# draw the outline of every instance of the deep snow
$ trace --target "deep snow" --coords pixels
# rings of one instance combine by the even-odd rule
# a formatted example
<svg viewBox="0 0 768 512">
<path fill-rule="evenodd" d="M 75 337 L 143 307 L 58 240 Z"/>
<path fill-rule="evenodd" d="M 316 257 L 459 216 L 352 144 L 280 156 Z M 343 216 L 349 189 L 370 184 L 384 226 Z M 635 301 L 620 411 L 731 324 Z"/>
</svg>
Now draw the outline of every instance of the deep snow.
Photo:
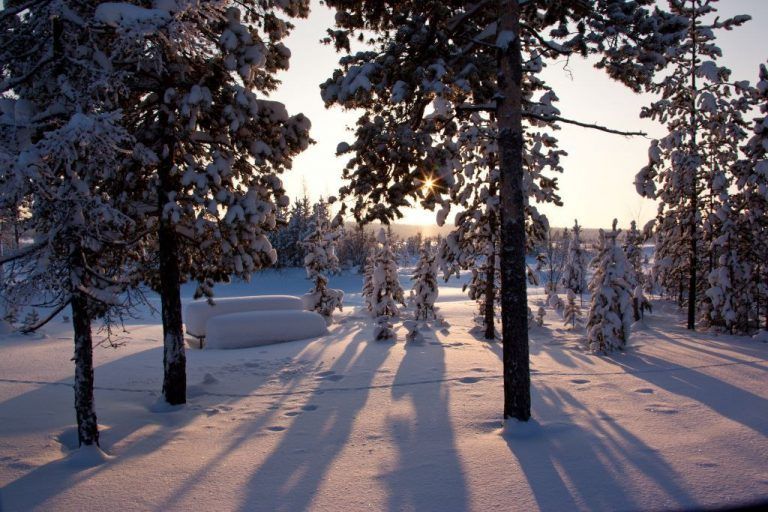
<svg viewBox="0 0 768 512">
<path fill-rule="evenodd" d="M 462 295 L 459 284 L 442 285 L 437 305 L 446 322 L 424 331 L 424 344 L 405 344 L 405 328 L 397 324 L 398 342 L 372 342 L 373 320 L 359 311 L 361 275 L 332 276 L 330 285 L 344 290 L 346 307 L 325 337 L 264 347 L 227 351 L 188 350 L 189 403 L 171 408 L 159 402 L 162 373 L 161 326 L 149 313 L 129 326 L 126 345 L 118 349 L 96 347 L 96 400 L 103 450 L 73 450 L 76 441 L 72 395 L 71 328 L 59 318 L 38 337 L 7 336 L 0 338 L 0 511 L 26 510 L 394 510 L 660 510 L 731 504 L 768 498 L 768 344 L 751 338 L 687 332 L 674 305 L 656 301 L 654 313 L 633 330 L 629 350 L 606 358 L 581 351 L 584 330 L 569 331 L 555 312 L 547 307 L 544 326 L 531 329 L 531 349 L 534 421 L 501 429 L 500 344 L 478 340 L 470 333 L 475 306 Z M 302 269 L 262 273 L 250 284 L 239 283 L 217 289 L 219 297 L 277 293 L 299 295 L 309 288 Z M 532 289 L 531 304 L 535 310 L 545 300 L 540 289 Z M 188 303 L 193 289 L 184 288 Z"/>
</svg>

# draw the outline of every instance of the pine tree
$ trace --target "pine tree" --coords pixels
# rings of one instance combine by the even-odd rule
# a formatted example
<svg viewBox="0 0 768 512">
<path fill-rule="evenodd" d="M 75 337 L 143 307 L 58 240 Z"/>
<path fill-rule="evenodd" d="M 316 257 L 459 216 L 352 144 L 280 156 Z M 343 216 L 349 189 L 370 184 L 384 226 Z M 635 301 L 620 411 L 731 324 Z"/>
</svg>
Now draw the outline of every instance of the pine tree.
<svg viewBox="0 0 768 512">
<path fill-rule="evenodd" d="M 631 270 L 625 255 L 617 240 L 620 231 L 616 229 L 617 221 L 614 220 L 612 230 L 608 232 L 599 230 L 599 251 L 591 265 L 596 269 L 588 287 L 592 295 L 587 323 L 587 348 L 593 352 L 605 354 L 617 349 L 623 350 L 629 339 L 632 320 L 632 289 L 628 281 Z"/>
<path fill-rule="evenodd" d="M 164 348 L 164 399 L 172 405 L 186 402 L 186 369 L 181 314 L 180 283 L 191 280 L 199 283 L 194 296 L 212 298 L 214 282 L 227 282 L 233 275 L 245 279 L 258 270 L 276 263 L 276 253 L 265 236 L 276 227 L 277 208 L 289 204 L 278 175 L 291 165 L 292 158 L 309 145 L 309 122 L 303 115 L 289 116 L 284 104 L 260 98 L 276 88 L 275 73 L 288 67 L 290 53 L 282 42 L 292 27 L 283 17 L 307 16 L 308 0 L 241 0 L 236 5 L 224 0 L 191 3 L 163 2 L 148 10 L 142 2 L 101 3 L 95 15 L 116 39 L 104 63 L 126 75 L 126 98 L 123 103 L 128 129 L 154 160 L 136 182 L 145 187 L 145 200 L 155 208 L 147 218 L 152 259 L 146 263 L 146 279 L 161 295 Z"/>
<path fill-rule="evenodd" d="M 326 203 L 322 200 L 315 205 L 314 220 L 314 229 L 311 235 L 306 238 L 303 244 L 306 249 L 305 264 L 308 279 L 314 281 L 314 286 L 305 297 L 309 309 L 322 315 L 328 324 L 332 323 L 333 312 L 337 309 L 342 310 L 343 291 L 328 288 L 328 275 L 338 271 L 339 262 L 336 253 L 336 242 L 338 235 L 336 231 L 332 230 Z"/>
<path fill-rule="evenodd" d="M 754 120 L 752 136 L 743 148 L 746 158 L 735 166 L 735 177 L 734 184 L 738 192 L 738 201 L 742 215 L 737 217 L 741 222 L 740 252 L 746 256 L 742 259 L 752 265 L 752 286 L 754 301 L 755 315 L 759 325 L 760 303 L 763 299 L 764 329 L 768 331 L 768 68 L 763 64 L 760 68 L 756 92 L 760 107 L 761 116 Z"/>
<path fill-rule="evenodd" d="M 436 257 L 431 250 L 428 241 L 420 250 L 420 255 L 419 260 L 412 276 L 413 285 L 412 294 L 412 298 L 415 309 L 415 319 L 424 321 L 436 318 L 435 307 L 435 303 L 438 296 L 437 271 Z"/>
<path fill-rule="evenodd" d="M 641 116 L 657 120 L 666 124 L 669 134 L 651 145 L 650 162 L 638 175 L 636 182 L 639 194 L 659 200 L 658 220 L 667 244 L 686 246 L 688 308 L 687 327 L 694 330 L 705 268 L 699 259 L 705 230 L 705 196 L 707 185 L 712 188 L 718 185 L 718 175 L 738 157 L 738 133 L 743 122 L 743 115 L 749 108 L 749 102 L 737 97 L 748 89 L 748 83 L 729 83 L 730 71 L 715 62 L 722 52 L 715 42 L 717 29 L 731 30 L 750 20 L 749 16 L 737 16 L 733 18 L 708 20 L 716 11 L 716 0 L 669 0 L 670 10 L 684 27 L 685 36 L 679 44 L 669 48 L 666 56 L 672 69 L 660 82 L 652 84 L 648 89 L 661 97 L 642 112 Z M 675 222 L 662 222 L 671 216 Z"/>
<path fill-rule="evenodd" d="M 375 340 L 393 339 L 395 335 L 391 319 L 399 316 L 398 303 L 405 307 L 404 293 L 398 279 L 397 266 L 390 242 L 390 238 L 382 227 L 377 236 L 378 246 L 373 260 L 372 287 L 371 298 L 372 314 L 376 321 L 376 327 L 374 331 Z"/>
<path fill-rule="evenodd" d="M 579 295 L 581 303 L 583 293 L 587 289 L 586 277 L 586 271 L 588 262 L 588 258 L 586 253 L 582 247 L 581 236 L 581 227 L 576 220 L 572 229 L 565 260 L 565 265 L 562 273 L 561 282 L 565 288 Z"/>
<path fill-rule="evenodd" d="M 663 52 L 677 37 L 666 30 L 667 16 L 657 10 L 652 13 L 639 6 L 650 2 L 600 0 L 551 2 L 544 6 L 518 0 L 501 1 L 492 9 L 486 1 L 463 2 L 391 0 L 386 2 L 330 0 L 326 4 L 338 9 L 335 29 L 329 30 L 329 40 L 339 49 L 350 49 L 350 38 L 372 31 L 372 49 L 343 57 L 340 68 L 321 88 L 325 102 L 364 110 L 358 121 L 355 144 L 340 143 L 338 153 L 352 155 L 343 176 L 351 182 L 341 190 L 342 197 L 355 196 L 354 212 L 356 219 L 391 221 L 414 199 L 428 208 L 456 201 L 446 193 L 451 189 L 461 162 L 454 139 L 459 123 L 477 111 L 492 111 L 499 148 L 499 201 L 502 332 L 505 393 L 504 417 L 526 420 L 530 417 L 530 385 L 527 324 L 525 212 L 526 204 L 524 157 L 527 136 L 523 129 L 523 117 L 532 124 L 551 125 L 565 121 L 551 104 L 556 97 L 552 92 L 528 97 L 524 92 L 524 83 L 534 83 L 545 61 L 576 53 L 600 53 L 597 64 L 615 78 L 638 90 L 664 62 Z M 422 185 L 428 179 L 439 182 L 437 193 L 424 193 Z"/>
<path fill-rule="evenodd" d="M 92 324 L 100 320 L 108 327 L 131 306 L 130 287 L 137 283 L 135 241 L 142 231 L 130 169 L 140 169 L 149 159 L 124 128 L 118 98 L 125 84 L 123 77 L 102 60 L 114 45 L 113 38 L 99 29 L 93 4 L 62 0 L 36 2 L 33 8 L 23 10 L 9 3 L 0 16 L 0 126 L 0 211 L 25 212 L 19 230 L 34 237 L 30 244 L 18 244 L 16 249 L 2 258 L 3 271 L 2 294 L 13 306 L 42 305 L 48 309 L 45 316 L 29 315 L 22 329 L 28 332 L 40 328 L 70 305 L 74 332 L 75 404 L 79 445 L 99 444 L 99 435 L 94 405 Z"/>
</svg>

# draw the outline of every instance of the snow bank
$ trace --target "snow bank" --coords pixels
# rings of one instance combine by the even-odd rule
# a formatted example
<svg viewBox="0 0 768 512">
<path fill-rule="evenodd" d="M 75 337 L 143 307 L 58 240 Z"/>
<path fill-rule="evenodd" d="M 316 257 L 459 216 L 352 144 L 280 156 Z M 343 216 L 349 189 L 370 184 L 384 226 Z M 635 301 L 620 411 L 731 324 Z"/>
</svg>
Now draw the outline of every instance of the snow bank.
<svg viewBox="0 0 768 512">
<path fill-rule="evenodd" d="M 187 333 L 192 336 L 199 337 L 206 337 L 206 325 L 211 318 L 222 315 L 252 311 L 285 310 L 304 310 L 304 304 L 301 298 L 287 295 L 264 295 L 262 296 L 254 296 L 236 297 L 215 299 L 214 305 L 210 305 L 206 300 L 192 302 L 186 307 L 184 318 Z"/>
<path fill-rule="evenodd" d="M 753 340 L 761 342 L 768 343 L 768 330 L 763 330 L 753 336 Z"/>
<path fill-rule="evenodd" d="M 294 310 L 276 310 L 272 311 L 253 311 L 216 316 L 210 319 L 207 324 L 206 349 L 226 349 L 245 348 L 275 343 L 291 341 L 316 337 L 327 334 L 326 320 L 320 315 L 314 312 Z"/>
</svg>

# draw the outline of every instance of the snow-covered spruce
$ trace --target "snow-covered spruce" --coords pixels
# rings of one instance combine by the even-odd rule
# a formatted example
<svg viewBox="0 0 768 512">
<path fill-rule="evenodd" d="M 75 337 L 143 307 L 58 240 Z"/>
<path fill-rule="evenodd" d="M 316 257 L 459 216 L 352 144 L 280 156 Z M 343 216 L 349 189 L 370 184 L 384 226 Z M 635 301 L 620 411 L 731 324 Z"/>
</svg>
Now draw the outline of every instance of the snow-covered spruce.
<svg viewBox="0 0 768 512">
<path fill-rule="evenodd" d="M 282 42 L 291 27 L 286 18 L 307 16 L 308 0 L 260 1 L 156 2 L 154 9 L 145 8 L 146 2 L 99 3 L 95 16 L 113 40 L 109 52 L 98 57 L 102 65 L 124 75 L 125 115 L 147 161 L 146 171 L 137 175 L 135 187 L 142 187 L 147 209 L 143 214 L 149 232 L 145 281 L 161 294 L 164 340 L 164 397 L 171 405 L 185 402 L 185 367 L 179 282 L 197 281 L 197 296 L 213 297 L 213 283 L 230 281 L 232 275 L 247 280 L 253 272 L 276 263 L 277 256 L 266 235 L 277 226 L 277 208 L 289 204 L 279 176 L 291 163 L 293 157 L 309 146 L 309 120 L 303 115 L 290 116 L 284 104 L 264 98 L 277 84 L 274 74 L 288 68 L 290 52 Z"/>
<path fill-rule="evenodd" d="M 336 255 L 336 241 L 339 233 L 331 227 L 326 204 L 322 200 L 315 207 L 314 230 L 303 242 L 307 253 L 305 257 L 305 266 L 308 278 L 314 282 L 314 286 L 305 297 L 307 307 L 323 316 L 328 324 L 332 323 L 332 316 L 335 309 L 342 310 L 343 292 L 340 290 L 328 288 L 329 274 L 339 271 L 338 259 Z"/>
<path fill-rule="evenodd" d="M 566 326 L 570 326 L 571 329 L 575 329 L 581 322 L 582 316 L 581 307 L 576 301 L 576 295 L 571 289 L 567 289 L 567 300 L 563 312 L 563 321 Z"/>
<path fill-rule="evenodd" d="M 361 293 L 363 299 L 363 303 L 367 311 L 372 314 L 373 312 L 373 293 L 374 287 L 373 283 L 374 265 L 374 260 L 375 248 L 370 250 L 370 251 L 365 261 L 363 273 L 364 273 L 363 281 L 363 285 Z"/>
<path fill-rule="evenodd" d="M 626 231 L 623 246 L 624 250 L 632 272 L 630 283 L 634 286 L 642 286 L 644 282 L 644 278 L 642 265 L 643 261 L 642 248 L 643 237 L 641 232 L 637 228 L 636 221 L 632 220 L 630 224 L 630 229 Z"/>
<path fill-rule="evenodd" d="M 744 262 L 750 265 L 751 271 L 750 278 L 755 318 L 759 320 L 761 310 L 764 317 L 763 334 L 768 330 L 768 68 L 761 63 L 756 91 L 761 115 L 753 122 L 753 134 L 743 149 L 746 159 L 738 163 L 734 170 L 741 214 L 735 218 L 740 221 L 741 240 L 739 247 Z M 762 309 L 760 304 L 762 298 Z"/>
<path fill-rule="evenodd" d="M 415 308 L 414 315 L 416 320 L 430 320 L 436 318 L 435 305 L 438 296 L 437 269 L 436 257 L 428 243 L 421 248 L 419 260 L 412 276 L 413 287 L 411 293 L 411 299 Z"/>
<path fill-rule="evenodd" d="M 669 47 L 664 57 L 669 60 L 669 71 L 662 80 L 647 87 L 659 98 L 642 111 L 641 116 L 665 123 L 669 133 L 660 140 L 653 141 L 649 150 L 649 164 L 638 173 L 635 183 L 639 194 L 658 200 L 656 231 L 658 239 L 656 276 L 669 294 L 679 293 L 679 301 L 688 303 L 688 329 L 694 329 L 698 314 L 707 299 L 703 292 L 706 288 L 702 280 L 713 260 L 701 255 L 712 254 L 711 244 L 718 236 L 719 220 L 715 214 L 723 192 L 727 193 L 729 170 L 739 157 L 739 145 L 746 136 L 744 117 L 752 108 L 752 93 L 748 81 L 730 81 L 730 70 L 716 63 L 722 52 L 716 43 L 716 31 L 734 29 L 749 20 L 749 15 L 723 19 L 716 15 L 716 0 L 669 1 L 669 7 L 681 38 L 678 44 Z"/>
<path fill-rule="evenodd" d="M 586 271 L 589 261 L 586 253 L 582 246 L 581 237 L 581 227 L 576 220 L 572 229 L 564 268 L 562 273 L 561 284 L 568 290 L 579 296 L 580 303 L 583 293 L 587 290 Z"/>
<path fill-rule="evenodd" d="M 376 321 L 376 327 L 374 331 L 375 340 L 393 339 L 395 335 L 393 328 L 392 318 L 399 316 L 398 304 L 405 306 L 404 293 L 398 279 L 397 264 L 386 232 L 382 227 L 377 235 L 378 246 L 373 259 L 373 269 L 371 283 L 372 287 L 371 294 L 371 312 Z"/>
<path fill-rule="evenodd" d="M 592 263 L 595 270 L 588 288 L 592 296 L 587 322 L 587 331 L 586 346 L 592 352 L 605 354 L 617 349 L 623 349 L 628 342 L 633 318 L 632 305 L 632 289 L 628 281 L 631 270 L 623 250 L 616 240 L 620 232 L 616 227 L 618 221 L 614 220 L 612 229 L 609 233 L 601 229 L 599 233 L 599 251 Z"/>
</svg>

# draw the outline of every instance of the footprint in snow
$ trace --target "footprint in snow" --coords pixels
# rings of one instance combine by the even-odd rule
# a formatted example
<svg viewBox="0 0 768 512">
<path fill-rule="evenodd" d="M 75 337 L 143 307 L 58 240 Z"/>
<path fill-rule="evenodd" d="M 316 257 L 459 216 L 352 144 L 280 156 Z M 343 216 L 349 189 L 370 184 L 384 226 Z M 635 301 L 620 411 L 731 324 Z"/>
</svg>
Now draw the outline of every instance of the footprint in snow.
<svg viewBox="0 0 768 512">
<path fill-rule="evenodd" d="M 477 383 L 480 379 L 477 377 L 463 377 L 458 380 L 459 382 L 467 384 Z"/>
<path fill-rule="evenodd" d="M 641 388 L 634 390 L 636 393 L 647 394 L 653 394 L 654 392 L 654 390 L 650 388 Z"/>
<path fill-rule="evenodd" d="M 317 374 L 320 380 L 328 380 L 336 382 L 342 380 L 345 376 L 337 374 L 336 373 L 335 371 L 326 371 Z"/>
<path fill-rule="evenodd" d="M 277 432 L 284 431 L 286 428 L 282 426 L 269 426 L 271 427 L 266 427 L 266 430 Z"/>
<path fill-rule="evenodd" d="M 317 410 L 318 406 L 316 405 L 305 405 L 300 408 L 304 411 L 313 411 Z"/>
<path fill-rule="evenodd" d="M 289 411 L 284 414 L 284 416 L 291 417 L 301 414 L 301 412 L 299 411 Z"/>
<path fill-rule="evenodd" d="M 589 380 L 585 379 L 572 379 L 570 382 L 574 384 L 586 384 L 590 382 Z"/>
<path fill-rule="evenodd" d="M 677 414 L 679 411 L 676 409 L 668 407 L 662 404 L 651 404 L 645 408 L 646 411 L 651 412 L 662 414 Z"/>
</svg>

